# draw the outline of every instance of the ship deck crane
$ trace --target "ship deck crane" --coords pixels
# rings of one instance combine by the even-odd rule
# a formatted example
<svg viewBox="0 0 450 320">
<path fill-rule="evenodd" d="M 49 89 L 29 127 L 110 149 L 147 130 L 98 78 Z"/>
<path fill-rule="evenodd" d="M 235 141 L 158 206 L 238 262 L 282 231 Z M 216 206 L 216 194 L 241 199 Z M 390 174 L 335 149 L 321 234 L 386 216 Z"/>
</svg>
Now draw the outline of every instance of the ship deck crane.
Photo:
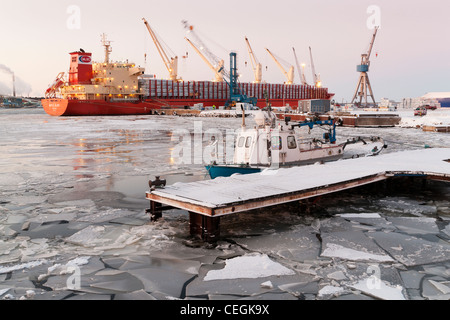
<svg viewBox="0 0 450 320">
<path fill-rule="evenodd" d="M 173 81 L 177 81 L 181 79 L 178 78 L 178 58 L 177 56 L 173 57 L 169 57 L 165 51 L 154 31 L 152 29 L 149 24 L 145 18 L 143 18 L 144 24 L 145 24 L 156 47 L 158 52 L 160 55 L 163 61 L 165 66 L 169 73 L 169 79 Z"/>
<path fill-rule="evenodd" d="M 286 76 L 287 80 L 286 84 L 288 84 L 289 85 L 294 83 L 294 67 L 292 66 L 290 66 L 289 71 L 286 71 L 276 57 L 272 54 L 270 50 L 266 48 L 266 50 L 278 66 L 284 75 Z"/>
<path fill-rule="evenodd" d="M 309 48 L 310 54 L 311 66 L 314 83 L 315 86 L 317 87 L 321 87 L 322 84 L 320 78 L 320 74 L 317 74 L 315 68 L 313 59 L 312 50 L 310 46 Z"/>
<path fill-rule="evenodd" d="M 211 63 L 205 56 L 201 51 L 191 40 L 186 37 L 185 38 L 185 39 L 194 49 L 199 55 L 202 59 L 209 67 L 215 74 L 215 81 L 218 82 L 223 82 L 224 80 L 224 61 L 222 60 L 219 62 L 217 66 L 213 66 Z"/>
<path fill-rule="evenodd" d="M 303 68 L 304 68 L 305 65 L 304 64 L 300 65 L 295 51 L 295 49 L 293 46 L 293 51 L 297 67 L 300 77 L 302 85 L 308 85 L 306 79 Z"/>
<path fill-rule="evenodd" d="M 375 29 L 367 53 L 361 55 L 361 64 L 357 66 L 357 72 L 360 72 L 360 74 L 356 90 L 353 97 L 351 102 L 353 103 L 359 95 L 359 106 L 361 106 L 364 98 L 366 108 L 368 105 L 368 90 L 373 102 L 375 106 L 376 104 L 375 99 L 373 93 L 368 76 L 367 72 L 369 71 L 370 63 L 370 58 L 373 47 L 377 33 L 379 27 L 375 27 Z"/>
<path fill-rule="evenodd" d="M 245 40 L 247 44 L 248 50 L 250 56 L 250 60 L 252 65 L 253 70 L 255 79 L 253 83 L 261 83 L 262 81 L 262 64 L 260 63 L 259 62 L 254 53 L 247 37 L 245 37 Z"/>
<path fill-rule="evenodd" d="M 182 21 L 184 27 L 191 36 L 189 40 L 186 36 L 185 38 L 188 42 L 213 71 L 215 74 L 215 81 L 221 82 L 224 81 L 223 76 L 230 77 L 227 73 L 224 68 L 224 60 L 219 58 L 215 55 L 208 49 L 200 38 L 194 30 L 194 26 L 191 25 L 185 20 Z"/>
</svg>

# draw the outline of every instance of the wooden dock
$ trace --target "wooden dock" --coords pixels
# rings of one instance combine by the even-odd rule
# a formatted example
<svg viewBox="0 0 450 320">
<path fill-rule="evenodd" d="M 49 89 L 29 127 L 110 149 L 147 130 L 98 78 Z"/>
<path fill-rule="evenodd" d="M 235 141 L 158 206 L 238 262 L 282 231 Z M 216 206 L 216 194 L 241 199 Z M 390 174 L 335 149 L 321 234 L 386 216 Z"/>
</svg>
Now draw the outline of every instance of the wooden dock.
<svg viewBox="0 0 450 320">
<path fill-rule="evenodd" d="M 244 175 L 236 175 L 231 177 L 187 183 L 179 183 L 159 189 L 150 190 L 146 194 L 146 199 L 150 200 L 150 208 L 149 213 L 157 217 L 161 215 L 163 210 L 169 208 L 177 208 L 187 210 L 190 214 L 190 230 L 192 235 L 197 235 L 207 241 L 213 241 L 220 236 L 220 217 L 226 215 L 245 212 L 254 209 L 278 205 L 319 196 L 365 185 L 399 176 L 411 176 L 450 182 L 450 148 L 440 148 L 438 149 L 424 149 L 386 154 L 378 156 L 344 160 L 333 162 L 275 170 L 267 170 L 261 173 Z"/>
</svg>

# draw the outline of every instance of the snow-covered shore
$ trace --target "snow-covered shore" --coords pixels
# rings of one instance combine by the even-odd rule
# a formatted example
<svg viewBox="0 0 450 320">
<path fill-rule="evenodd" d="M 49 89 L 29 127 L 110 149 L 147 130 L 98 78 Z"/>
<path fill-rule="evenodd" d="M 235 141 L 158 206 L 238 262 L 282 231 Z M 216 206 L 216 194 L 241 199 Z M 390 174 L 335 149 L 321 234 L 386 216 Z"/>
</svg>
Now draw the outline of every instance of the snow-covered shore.
<svg viewBox="0 0 450 320">
<path fill-rule="evenodd" d="M 441 108 L 434 110 L 429 110 L 425 116 L 414 116 L 414 110 L 402 110 L 398 113 L 401 117 L 401 120 L 399 126 L 407 128 L 408 127 L 420 128 L 424 126 L 450 126 L 450 108 Z"/>
</svg>

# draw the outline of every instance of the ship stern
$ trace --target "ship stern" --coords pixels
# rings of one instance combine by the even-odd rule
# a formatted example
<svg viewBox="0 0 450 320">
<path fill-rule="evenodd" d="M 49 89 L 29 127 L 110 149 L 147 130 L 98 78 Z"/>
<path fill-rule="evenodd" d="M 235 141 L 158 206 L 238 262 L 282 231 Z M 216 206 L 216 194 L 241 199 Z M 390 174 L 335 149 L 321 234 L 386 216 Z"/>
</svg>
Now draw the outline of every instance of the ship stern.
<svg viewBox="0 0 450 320">
<path fill-rule="evenodd" d="M 42 99 L 41 102 L 45 112 L 50 115 L 53 116 L 61 116 L 65 114 L 66 113 L 69 101 L 68 99 L 63 99 L 52 98 L 48 99 Z"/>
</svg>

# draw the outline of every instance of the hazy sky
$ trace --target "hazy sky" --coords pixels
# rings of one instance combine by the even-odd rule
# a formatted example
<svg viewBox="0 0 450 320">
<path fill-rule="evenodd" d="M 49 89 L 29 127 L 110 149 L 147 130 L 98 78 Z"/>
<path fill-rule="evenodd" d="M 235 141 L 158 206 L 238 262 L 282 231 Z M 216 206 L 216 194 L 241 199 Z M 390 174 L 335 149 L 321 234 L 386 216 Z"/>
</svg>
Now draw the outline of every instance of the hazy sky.
<svg viewBox="0 0 450 320">
<path fill-rule="evenodd" d="M 308 81 L 312 80 L 308 46 L 312 47 L 316 72 L 320 73 L 323 85 L 336 95 L 336 101 L 351 100 L 357 83 L 356 65 L 360 63 L 361 54 L 367 51 L 373 32 L 369 27 L 380 24 L 372 55 L 369 76 L 377 100 L 383 97 L 399 100 L 405 97 L 418 97 L 428 92 L 450 91 L 450 24 L 448 20 L 450 5 L 448 0 L 409 1 L 405 0 L 308 0 L 224 0 L 131 0 L 125 1 L 107 0 L 19 0 L 11 1 L 1 0 L 0 13 L 0 93 L 12 92 L 11 76 L 1 68 L 14 71 L 18 80 L 18 93 L 41 96 L 59 72 L 69 70 L 69 52 L 82 48 L 93 53 L 94 61 L 103 61 L 104 55 L 99 36 L 106 33 L 113 46 L 112 60 L 128 60 L 145 67 L 147 73 L 166 79 L 168 74 L 142 20 L 144 16 L 161 38 L 179 58 L 179 75 L 185 80 L 212 80 L 213 73 L 184 39 L 186 35 L 181 20 L 189 21 L 207 46 L 214 54 L 224 59 L 229 68 L 229 50 L 237 51 L 241 82 L 253 81 L 253 75 L 244 37 L 248 37 L 256 56 L 263 66 L 263 80 L 269 83 L 283 83 L 286 78 L 264 49 L 267 48 L 284 60 L 295 66 L 292 46 L 296 50 L 299 61 L 307 64 L 306 76 Z M 296 68 L 295 83 L 300 82 Z M 188 51 L 189 59 L 181 58 Z"/>
</svg>

